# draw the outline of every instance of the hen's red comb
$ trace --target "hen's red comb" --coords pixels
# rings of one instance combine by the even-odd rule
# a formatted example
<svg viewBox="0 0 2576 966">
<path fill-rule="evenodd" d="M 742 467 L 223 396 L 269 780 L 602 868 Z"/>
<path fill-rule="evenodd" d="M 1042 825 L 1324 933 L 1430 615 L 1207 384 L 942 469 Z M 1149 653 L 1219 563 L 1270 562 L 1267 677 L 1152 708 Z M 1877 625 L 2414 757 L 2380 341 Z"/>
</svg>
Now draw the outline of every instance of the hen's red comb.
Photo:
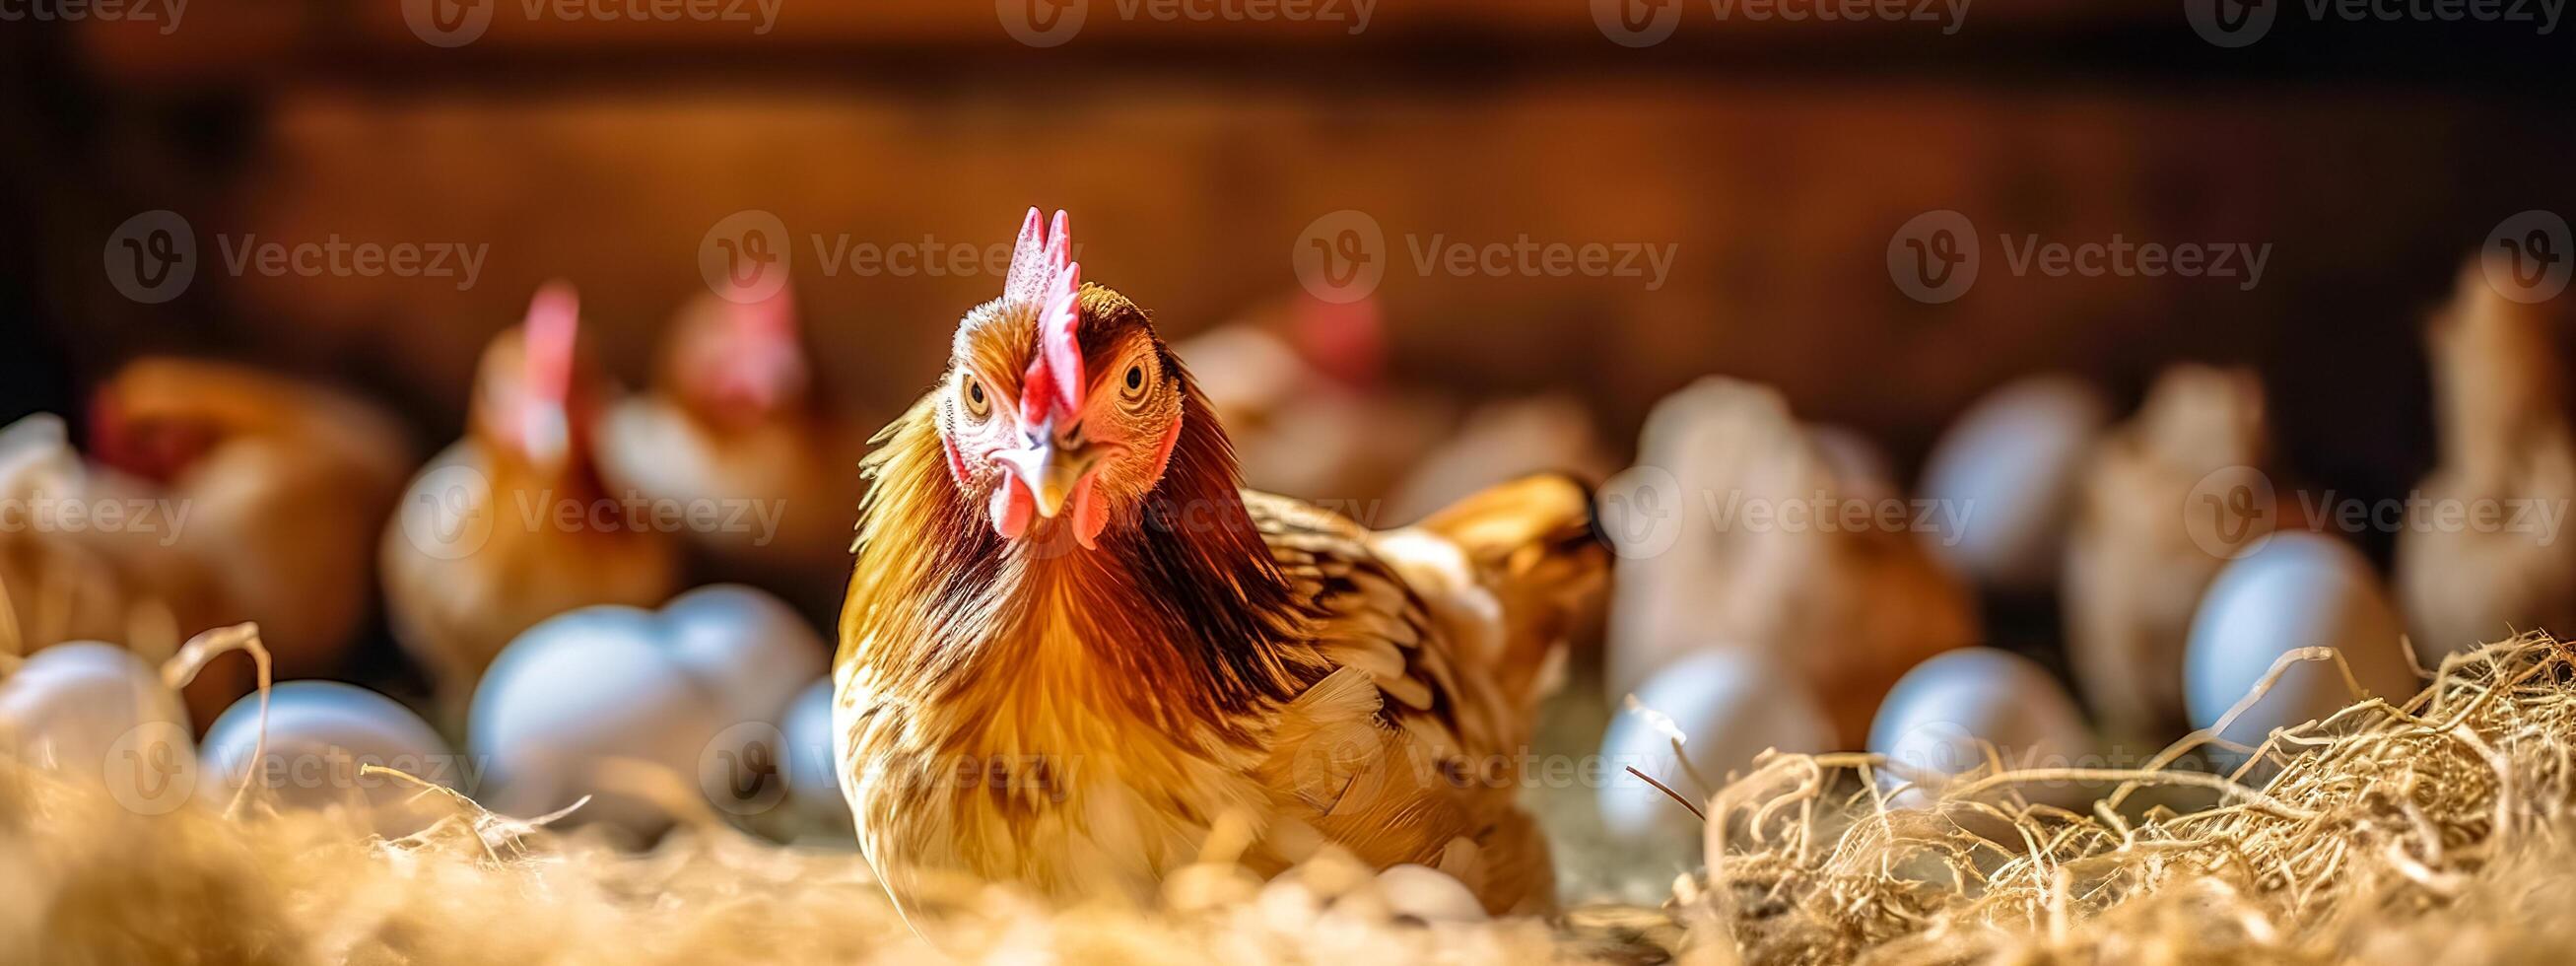
<svg viewBox="0 0 2576 966">
<path fill-rule="evenodd" d="M 1076 339 L 1080 266 L 1070 258 L 1069 217 L 1063 210 L 1055 213 L 1051 230 L 1043 230 L 1040 211 L 1033 207 L 1027 212 L 1006 278 L 1004 298 L 1037 306 L 1041 351 L 1025 375 L 1021 402 L 1024 421 L 1035 422 L 1043 416 L 1050 394 L 1069 412 L 1080 412 L 1087 387 L 1080 347 Z"/>
<path fill-rule="evenodd" d="M 531 393 L 538 398 L 558 403 L 567 402 L 572 392 L 578 335 L 578 297 L 569 283 L 558 280 L 544 285 L 533 298 L 524 321 L 524 348 Z"/>
</svg>

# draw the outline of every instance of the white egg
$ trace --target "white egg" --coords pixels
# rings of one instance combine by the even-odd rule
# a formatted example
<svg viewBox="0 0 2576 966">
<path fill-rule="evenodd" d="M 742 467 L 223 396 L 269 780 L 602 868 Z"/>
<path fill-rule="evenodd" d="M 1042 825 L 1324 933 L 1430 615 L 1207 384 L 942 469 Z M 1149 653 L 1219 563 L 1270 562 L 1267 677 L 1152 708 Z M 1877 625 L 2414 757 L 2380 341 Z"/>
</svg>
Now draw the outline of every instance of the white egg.
<svg viewBox="0 0 2576 966">
<path fill-rule="evenodd" d="M 1414 863 L 1404 863 L 1388 867 L 1377 875 L 1376 886 L 1392 914 L 1412 917 L 1428 923 L 1472 923 L 1485 921 L 1490 918 L 1473 892 L 1457 879 L 1434 868 Z"/>
<path fill-rule="evenodd" d="M 672 657 L 722 697 L 729 724 L 754 721 L 777 724 L 796 695 L 825 670 L 829 650 L 817 633 L 793 608 L 771 594 L 748 586 L 726 584 L 697 588 L 670 600 L 659 611 Z"/>
<path fill-rule="evenodd" d="M 1881 703 L 1870 729 L 1869 750 L 1888 758 L 1894 766 L 1883 779 L 1891 787 L 1910 781 L 1919 783 L 1891 803 L 1918 807 L 1930 802 L 1924 788 L 1988 764 L 1984 744 L 1992 744 L 2003 766 L 2010 769 L 2081 767 L 2092 764 L 2093 738 L 2074 700 L 2046 670 L 2022 656 L 1990 648 L 1966 648 L 1938 654 L 1907 671 Z M 2014 787 L 2030 802 L 2070 806 L 2086 797 L 2087 790 L 2072 783 L 2021 784 Z"/>
<path fill-rule="evenodd" d="M 631 607 L 603 606 L 573 611 L 548 619 L 522 634 L 499 654 L 474 693 L 469 719 L 469 749 L 488 769 L 486 806 L 524 818 L 567 807 L 585 795 L 595 796 L 570 821 L 606 823 L 646 837 L 668 824 L 664 810 L 606 779 L 600 767 L 610 759 L 622 759 L 677 779 L 686 791 L 722 727 L 722 700 L 672 656 L 658 615 Z"/>
<path fill-rule="evenodd" d="M 2341 541 L 2314 533 L 2285 531 L 2223 569 L 2202 598 L 2191 627 L 2184 665 L 2186 705 L 2194 727 L 2208 728 L 2252 690 L 2282 654 L 2303 647 L 2337 648 L 2365 690 L 2396 702 L 2410 696 L 2421 687 L 2403 650 L 2402 629 L 2368 561 Z M 2248 745 L 2259 744 L 2271 730 L 2326 716 L 2357 700 L 2331 662 L 2305 661 L 2294 664 L 2265 696 L 2227 730 L 2223 737 Z"/>
<path fill-rule="evenodd" d="M 100 782 L 121 805 L 145 814 L 164 814 L 184 804 L 193 792 L 197 769 L 187 712 L 179 697 L 162 684 L 157 668 L 123 647 L 97 642 L 69 642 L 41 649 L 0 682 L 0 738 L 20 759 L 77 779 Z"/>
<path fill-rule="evenodd" d="M 1657 672 L 1634 695 L 1645 710 L 1666 717 L 1683 738 L 1690 769 L 1713 785 L 1722 786 L 1729 772 L 1743 772 L 1764 749 L 1809 753 L 1832 750 L 1833 732 L 1818 703 L 1799 679 L 1743 649 L 1698 652 Z M 1649 713 L 1623 708 L 1615 713 L 1602 745 L 1602 773 L 1597 798 L 1605 826 L 1615 835 L 1635 841 L 1699 843 L 1701 824 L 1686 808 L 1625 769 L 1633 767 L 1698 803 L 1712 791 L 1693 780 L 1673 751 L 1671 735 Z"/>
<path fill-rule="evenodd" d="M 833 747 L 832 724 L 833 682 L 827 677 L 815 681 L 791 704 L 782 724 L 787 749 L 784 762 L 792 801 L 811 818 L 846 825 L 851 817 L 839 784 L 837 762 Z"/>
<path fill-rule="evenodd" d="M 2043 592 L 2051 588 L 2060 569 L 2067 528 L 2083 467 L 2107 420 L 2108 407 L 2093 386 L 2067 376 L 2034 376 L 2005 385 L 1978 401 L 1945 432 L 1930 454 L 1919 488 L 1922 497 L 1956 509 L 1959 532 L 1938 534 L 1930 543 L 1955 569 L 1981 584 L 2013 593 Z"/>
<path fill-rule="evenodd" d="M 425 797 L 418 786 L 394 776 L 359 773 L 368 764 L 396 769 L 437 785 L 464 791 L 480 779 L 429 725 L 409 709 L 375 691 L 332 681 L 291 681 L 276 685 L 270 695 L 263 746 L 257 694 L 242 698 L 217 718 L 202 742 L 200 758 L 206 769 L 199 794 L 224 805 L 246 781 L 274 791 L 277 804 L 295 809 L 347 805 L 367 810 L 377 831 L 389 837 L 408 834 L 455 810 L 444 801 Z"/>
</svg>

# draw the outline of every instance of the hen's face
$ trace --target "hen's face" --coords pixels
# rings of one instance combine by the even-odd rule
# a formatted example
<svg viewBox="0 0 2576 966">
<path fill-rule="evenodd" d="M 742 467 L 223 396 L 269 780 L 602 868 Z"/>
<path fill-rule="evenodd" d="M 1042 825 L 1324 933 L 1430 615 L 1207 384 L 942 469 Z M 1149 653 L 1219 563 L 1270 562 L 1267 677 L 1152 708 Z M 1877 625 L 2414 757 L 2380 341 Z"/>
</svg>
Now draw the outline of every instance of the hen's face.
<svg viewBox="0 0 2576 966">
<path fill-rule="evenodd" d="M 798 337 L 789 295 L 783 290 L 770 298 L 750 303 L 709 296 L 700 300 L 682 317 L 666 351 L 663 367 L 682 401 L 695 413 L 724 427 L 740 428 L 797 408 L 806 401 L 811 378 L 806 352 Z"/>
<path fill-rule="evenodd" d="M 224 427 L 204 415 L 179 412 L 136 414 L 125 411 L 103 393 L 92 413 L 90 453 L 98 462 L 134 476 L 161 484 L 172 484 L 215 449 L 225 437 Z"/>
<path fill-rule="evenodd" d="M 1060 385 L 1058 367 L 1046 364 L 1031 306 L 994 302 L 969 315 L 958 337 L 951 368 L 938 389 L 937 421 L 953 478 L 965 497 L 986 506 L 991 524 L 1004 539 L 1017 539 L 1065 523 L 1081 546 L 1091 549 L 1110 524 L 1135 526 L 1142 501 L 1162 477 L 1180 429 L 1184 390 L 1178 365 L 1135 308 L 1116 294 L 1094 286 L 1082 290 L 1083 323 L 1075 327 L 1081 364 L 1070 385 Z"/>
</svg>

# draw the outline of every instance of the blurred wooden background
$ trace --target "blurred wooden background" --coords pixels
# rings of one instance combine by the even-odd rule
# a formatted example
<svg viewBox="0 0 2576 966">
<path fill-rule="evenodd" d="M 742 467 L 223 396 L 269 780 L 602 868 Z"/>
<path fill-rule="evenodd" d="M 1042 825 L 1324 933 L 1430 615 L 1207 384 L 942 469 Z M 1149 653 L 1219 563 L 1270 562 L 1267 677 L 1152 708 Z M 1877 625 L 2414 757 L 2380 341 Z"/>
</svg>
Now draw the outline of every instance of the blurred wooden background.
<svg viewBox="0 0 2576 966">
<path fill-rule="evenodd" d="M 103 22 L 13 36 L 0 156 L 17 220 L 0 301 L 21 346 L 0 412 L 69 405 L 88 376 L 143 348 L 220 352 L 338 376 L 396 401 L 434 441 L 454 432 L 473 355 L 545 278 L 575 280 L 618 372 L 640 381 L 656 330 L 701 284 L 695 258 L 710 226 L 743 208 L 776 213 L 796 240 L 793 282 L 835 377 L 854 404 L 885 415 L 933 379 L 958 312 L 996 293 L 999 279 L 826 273 L 811 241 L 1002 243 L 1029 204 L 1072 210 L 1088 277 L 1119 286 L 1184 335 L 1295 287 L 1291 250 L 1318 215 L 1357 208 L 1384 228 L 1391 266 L 1382 286 L 1402 376 L 1481 397 L 1560 387 L 1581 394 L 1623 443 L 1651 401 L 1702 373 L 1720 372 L 1778 383 L 1804 413 L 1873 432 L 1910 467 L 1947 419 L 1988 387 L 2041 368 L 2083 371 L 2130 398 L 2159 367 L 2181 358 L 2252 362 L 2264 369 L 2292 462 L 2320 481 L 2363 496 L 2403 492 L 2431 461 L 2419 321 L 2496 222 L 2526 208 L 2576 213 L 2563 37 L 2510 37 L 2507 28 L 2284 24 L 2251 51 L 2223 51 L 2198 41 L 2171 3 L 1978 2 L 1955 37 L 1927 24 L 1722 24 L 1693 2 L 1670 41 L 1639 51 L 1608 42 L 1582 2 L 1385 2 L 1358 37 L 1335 24 L 1125 21 L 1102 0 L 1072 43 L 1040 51 L 1015 43 L 983 2 L 784 3 L 774 31 L 754 36 L 749 25 L 533 21 L 506 2 L 481 40 L 449 51 L 419 41 L 393 4 L 249 2 L 191 7 L 180 30 Z M 214 236 L 489 245 L 479 280 L 228 276 Z M 2213 278 L 2014 277 L 1995 235 L 2054 241 L 2271 244 L 2260 286 Z M 1406 241 L 1512 242 L 1676 245 L 1671 279 L 1418 276 Z M 102 277 L 102 245 L 125 218 L 158 207 L 186 215 L 208 260 L 185 295 L 160 306 L 128 302 Z M 1917 213 L 1946 207 L 1973 218 L 1986 251 L 1975 288 L 1943 306 L 1910 301 L 1886 275 L 1889 235 Z"/>
</svg>

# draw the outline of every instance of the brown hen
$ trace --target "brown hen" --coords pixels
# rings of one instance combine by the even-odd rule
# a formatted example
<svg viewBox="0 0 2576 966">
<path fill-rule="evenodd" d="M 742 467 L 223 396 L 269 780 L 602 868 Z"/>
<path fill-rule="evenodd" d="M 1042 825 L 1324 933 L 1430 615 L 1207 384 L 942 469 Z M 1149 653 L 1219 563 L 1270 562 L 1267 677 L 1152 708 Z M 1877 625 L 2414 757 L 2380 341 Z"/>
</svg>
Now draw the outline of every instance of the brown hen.
<svg viewBox="0 0 2576 966">
<path fill-rule="evenodd" d="M 1532 477 L 1484 492 L 1412 528 L 1383 532 L 1294 501 L 1240 489 L 1229 445 L 1204 396 L 1141 309 L 1113 290 L 1079 283 L 1061 213 L 1048 235 L 1031 211 L 1004 297 L 969 311 L 956 335 L 948 375 L 885 434 L 873 455 L 836 669 L 835 743 L 861 846 L 898 902 L 914 912 L 937 901 L 941 882 L 1019 881 L 1055 898 L 1150 897 L 1165 872 L 1213 856 L 1272 873 L 1333 842 L 1378 866 L 1424 862 L 1461 878 L 1491 910 L 1540 908 L 1552 901 L 1545 840 L 1514 802 L 1533 706 L 1549 685 L 1568 623 L 1600 589 L 1607 558 L 1592 536 L 1587 489 L 1561 476 Z"/>
</svg>

